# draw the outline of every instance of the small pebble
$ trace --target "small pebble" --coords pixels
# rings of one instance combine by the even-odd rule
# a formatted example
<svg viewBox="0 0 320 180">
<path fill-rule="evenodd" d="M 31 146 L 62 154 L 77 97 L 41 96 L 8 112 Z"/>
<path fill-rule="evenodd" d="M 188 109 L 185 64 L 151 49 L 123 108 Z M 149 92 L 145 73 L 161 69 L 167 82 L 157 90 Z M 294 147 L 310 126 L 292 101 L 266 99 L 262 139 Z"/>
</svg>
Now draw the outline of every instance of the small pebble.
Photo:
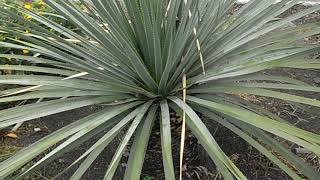
<svg viewBox="0 0 320 180">
<path fill-rule="evenodd" d="M 314 82 L 318 84 L 320 84 L 320 77 L 317 77 L 313 79 Z"/>
<path fill-rule="evenodd" d="M 41 131 L 41 129 L 39 128 L 34 128 L 34 131 L 37 132 Z"/>
</svg>

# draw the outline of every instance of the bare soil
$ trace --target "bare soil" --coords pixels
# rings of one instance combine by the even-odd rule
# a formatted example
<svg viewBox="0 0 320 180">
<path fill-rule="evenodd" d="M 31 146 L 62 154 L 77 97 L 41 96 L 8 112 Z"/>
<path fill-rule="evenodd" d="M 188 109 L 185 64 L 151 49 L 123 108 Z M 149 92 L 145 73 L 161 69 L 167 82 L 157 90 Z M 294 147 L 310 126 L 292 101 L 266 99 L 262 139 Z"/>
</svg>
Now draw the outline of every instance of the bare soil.
<svg viewBox="0 0 320 180">
<path fill-rule="evenodd" d="M 229 157 L 236 163 L 249 179 L 256 180 L 283 180 L 290 179 L 287 175 L 266 158 L 240 138 L 235 135 L 227 129 L 209 121 L 205 121 L 207 125 L 219 144 Z M 102 108 L 101 106 L 92 106 L 76 110 L 65 112 L 24 123 L 17 133 L 18 138 L 11 138 L 5 137 L 7 130 L 0 130 L 0 160 L 9 156 L 20 149 L 25 147 L 56 130 L 76 120 Z M 252 97 L 255 103 L 260 105 L 301 128 L 320 134 L 320 109 L 305 107 L 302 109 L 287 103 L 273 99 L 260 97 Z M 189 132 L 187 132 L 185 155 L 184 175 L 185 179 L 213 180 L 220 179 L 212 162 L 203 149 L 198 143 L 195 137 Z M 146 160 L 143 167 L 142 178 L 150 177 L 157 180 L 164 179 L 159 128 L 159 123 L 156 122 L 149 143 L 147 151 Z M 56 174 L 62 171 L 87 149 L 91 145 L 93 141 L 83 143 L 83 145 L 53 162 L 49 166 L 42 169 L 35 175 L 28 179 L 33 179 L 44 180 L 53 178 Z M 116 140 L 109 145 L 93 164 L 94 164 L 86 173 L 82 179 L 88 179 L 102 179 L 108 164 L 111 160 L 114 152 L 121 139 L 121 134 Z M 262 72 L 266 74 L 281 75 L 285 75 L 299 79 L 314 85 L 320 86 L 320 71 L 306 71 L 287 69 L 279 69 L 270 71 Z M 172 119 L 172 130 L 174 162 L 176 169 L 176 173 L 178 176 L 179 162 L 180 128 L 180 118 L 171 113 Z M 301 159 L 311 164 L 320 171 L 320 159 L 311 154 L 301 156 Z M 320 13 L 315 13 L 307 17 L 296 22 L 298 24 L 319 21 L 320 17 Z M 128 153 L 125 153 L 121 165 L 118 169 L 116 179 L 121 179 L 125 169 Z M 284 16 L 307 8 L 303 6 L 296 6 L 284 14 Z M 75 169 L 72 169 L 65 174 L 56 178 L 61 180 L 68 179 Z M 316 93 L 304 93 L 303 95 L 320 100 L 320 95 Z M 319 36 L 315 36 L 305 40 L 311 43 L 319 43 Z M 288 142 L 282 142 L 290 148 L 296 147 L 295 145 Z M 314 55 L 314 59 L 319 59 L 319 55 Z M 100 135 L 94 138 L 98 139 Z"/>
</svg>

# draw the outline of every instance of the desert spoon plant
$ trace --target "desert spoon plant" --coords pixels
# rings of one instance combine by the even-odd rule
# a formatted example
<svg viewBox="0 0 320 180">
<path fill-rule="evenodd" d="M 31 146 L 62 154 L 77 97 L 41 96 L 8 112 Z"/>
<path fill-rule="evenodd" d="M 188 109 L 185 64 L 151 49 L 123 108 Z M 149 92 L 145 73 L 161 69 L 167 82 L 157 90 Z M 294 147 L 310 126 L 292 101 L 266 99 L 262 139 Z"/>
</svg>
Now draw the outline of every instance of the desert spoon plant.
<svg viewBox="0 0 320 180">
<path fill-rule="evenodd" d="M 0 75 L 0 84 L 20 85 L 1 92 L 0 102 L 4 103 L 30 99 L 29 104 L 0 111 L 0 128 L 5 128 L 23 122 L 57 113 L 95 104 L 107 104 L 104 109 L 65 126 L 25 148 L 13 156 L 0 163 L 0 179 L 22 179 L 100 133 L 106 132 L 69 167 L 78 166 L 71 179 L 80 179 L 98 156 L 119 133 L 125 131 L 121 142 L 106 170 L 104 179 L 112 179 L 127 145 L 131 144 L 129 158 L 124 176 L 128 180 L 139 179 L 152 127 L 159 122 L 165 178 L 169 180 L 176 179 L 172 156 L 169 110 L 185 116 L 186 124 L 210 156 L 224 180 L 247 178 L 222 150 L 201 119 L 207 118 L 220 124 L 241 137 L 294 179 L 304 179 L 319 180 L 320 173 L 293 154 L 272 137 L 276 136 L 306 148 L 315 154 L 320 156 L 320 135 L 297 128 L 279 117 L 252 103 L 238 95 L 253 95 L 279 99 L 289 103 L 320 107 L 320 101 L 288 93 L 293 91 L 320 92 L 320 88 L 288 77 L 265 75 L 258 72 L 278 68 L 320 69 L 320 61 L 312 59 L 307 59 L 308 55 L 319 51 L 319 45 L 305 44 L 300 40 L 320 33 L 320 23 L 312 23 L 299 26 L 292 25 L 293 21 L 320 10 L 320 6 L 314 6 L 285 18 L 277 18 L 284 12 L 297 4 L 298 0 L 253 0 L 233 13 L 229 12 L 236 2 L 232 0 L 127 0 L 121 2 L 114 0 L 81 0 L 84 10 L 74 5 L 72 0 L 48 0 L 44 2 L 81 31 L 77 33 L 45 17 L 22 8 L 1 4 L 0 17 L 2 18 L 0 30 L 21 37 L 5 42 L 0 42 L 0 46 L 16 49 L 27 49 L 31 52 L 42 54 L 38 57 L 13 54 L 0 54 L 0 57 L 25 60 L 26 65 L 1 65 L 0 68 L 20 71 L 35 72 L 35 75 Z M 32 20 L 24 20 L 23 15 L 31 16 Z M 39 103 L 31 103 L 40 98 L 44 100 Z M 30 164 L 37 157 L 37 162 Z M 25 29 L 29 29 L 29 33 L 25 33 Z"/>
</svg>

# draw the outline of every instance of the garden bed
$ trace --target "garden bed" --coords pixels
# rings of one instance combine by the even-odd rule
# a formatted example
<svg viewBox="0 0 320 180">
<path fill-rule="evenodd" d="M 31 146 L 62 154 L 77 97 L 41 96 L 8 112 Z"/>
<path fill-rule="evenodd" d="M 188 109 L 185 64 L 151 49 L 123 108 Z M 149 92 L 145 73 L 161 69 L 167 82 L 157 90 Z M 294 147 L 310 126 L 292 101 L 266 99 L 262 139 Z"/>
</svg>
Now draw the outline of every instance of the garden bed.
<svg viewBox="0 0 320 180">
<path fill-rule="evenodd" d="M 251 147 L 244 141 L 226 129 L 212 122 L 206 121 L 206 123 L 216 139 L 226 153 L 240 168 L 249 179 L 257 179 L 261 180 L 265 179 L 280 180 L 290 179 L 288 176 L 257 151 Z M 9 156 L 23 147 L 25 147 L 56 130 L 76 120 L 102 108 L 99 106 L 91 106 L 42 118 L 24 123 L 17 133 L 18 138 L 12 137 L 4 137 L 9 133 L 5 131 L 1 131 L 0 144 L 0 157 Z M 253 96 L 243 97 L 267 109 L 299 127 L 319 134 L 320 130 L 320 116 L 319 109 L 307 109 L 303 110 L 281 101 Z M 185 179 L 219 179 L 219 175 L 216 171 L 210 159 L 206 154 L 193 135 L 187 132 L 185 156 L 184 175 Z M 145 162 L 142 173 L 142 178 L 164 179 L 159 128 L 159 123 L 155 123 L 149 143 Z M 31 179 L 50 179 L 56 174 L 62 171 L 87 149 L 91 145 L 93 141 L 89 141 L 71 152 L 66 154 L 38 172 L 35 176 L 29 178 Z M 108 164 L 111 160 L 114 152 L 121 137 L 121 135 L 112 143 L 111 143 L 93 164 L 83 177 L 83 179 L 102 179 Z M 277 75 L 285 75 L 299 79 L 314 85 L 320 86 L 320 71 L 304 71 L 288 69 L 282 69 L 280 70 L 267 71 L 262 73 Z M 176 167 L 176 173 L 178 174 L 180 135 L 180 118 L 171 113 L 172 127 L 172 135 L 174 163 Z M 320 159 L 311 154 L 302 154 L 301 158 L 315 167 L 320 171 Z M 320 13 L 315 13 L 296 22 L 300 24 L 308 22 L 319 21 L 320 17 Z M 122 179 L 123 170 L 125 170 L 128 153 L 125 153 L 123 160 L 118 170 L 117 179 Z M 296 6 L 286 13 L 289 14 L 307 8 L 303 6 Z M 72 169 L 66 173 L 58 177 L 58 179 L 68 179 L 74 170 Z M 316 99 L 320 99 L 319 93 L 309 93 L 303 95 Z M 319 37 L 313 37 L 305 40 L 309 43 L 319 43 Z M 294 148 L 296 146 L 279 139 L 282 142 L 289 148 Z M 319 55 L 314 55 L 314 59 L 319 59 Z M 99 134 L 95 138 L 99 139 Z"/>
</svg>

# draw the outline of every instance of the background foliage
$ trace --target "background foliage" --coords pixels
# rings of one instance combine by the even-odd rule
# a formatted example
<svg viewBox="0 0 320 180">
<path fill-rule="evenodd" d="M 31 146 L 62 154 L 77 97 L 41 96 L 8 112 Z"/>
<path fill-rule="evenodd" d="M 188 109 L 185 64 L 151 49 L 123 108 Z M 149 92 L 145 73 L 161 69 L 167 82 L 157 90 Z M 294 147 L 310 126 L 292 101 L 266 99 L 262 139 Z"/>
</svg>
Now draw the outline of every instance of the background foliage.
<svg viewBox="0 0 320 180">
<path fill-rule="evenodd" d="M 0 29 L 17 38 L 6 38 L 10 41 L 0 42 L 1 47 L 41 55 L 36 57 L 14 53 L 1 53 L 0 57 L 23 60 L 27 64 L 15 65 L 0 65 L 1 69 L 35 73 L 18 75 L 0 75 L 0 84 L 19 85 L 1 92 L 0 102 L 11 102 L 25 100 L 44 99 L 42 101 L 0 111 L 0 129 L 37 118 L 86 106 L 103 103 L 107 105 L 104 109 L 68 125 L 29 146 L 10 158 L 0 163 L 0 178 L 8 178 L 20 179 L 90 139 L 96 134 L 108 130 L 100 139 L 72 164 L 66 170 L 79 163 L 80 165 L 70 179 L 80 179 L 97 157 L 120 132 L 126 132 L 112 160 L 106 170 L 105 179 L 112 179 L 127 145 L 132 141 L 129 159 L 124 179 L 139 179 L 150 134 L 154 123 L 159 123 L 165 176 L 166 179 L 175 179 L 171 145 L 170 110 L 180 114 L 186 124 L 210 156 L 225 179 L 247 179 L 244 175 L 221 149 L 200 118 L 206 117 L 229 129 L 262 153 L 294 179 L 318 179 L 319 173 L 302 161 L 271 136 L 277 136 L 307 148 L 316 155 L 320 155 L 320 135 L 300 129 L 242 97 L 248 95 L 263 96 L 320 108 L 320 101 L 293 94 L 288 90 L 320 93 L 320 88 L 292 78 L 258 74 L 264 70 L 280 68 L 319 69 L 320 65 L 318 60 L 307 59 L 308 55 L 319 52 L 319 45 L 304 44 L 301 39 L 320 33 L 319 23 L 312 23 L 295 27 L 291 22 L 319 10 L 320 6 L 315 6 L 285 18 L 277 17 L 298 3 L 296 0 L 268 1 L 254 0 L 231 14 L 229 10 L 236 4 L 233 0 L 170 1 L 126 0 L 122 3 L 108 0 L 94 1 L 81 1 L 80 7 L 72 1 L 55 0 L 46 2 L 58 15 L 29 10 L 18 5 L 11 7 L 2 3 L 0 14 L 2 23 Z M 31 166 L 23 166 L 50 148 L 54 148 Z M 283 157 L 293 165 L 294 169 L 283 161 Z M 72 25 L 61 24 L 56 18 Z"/>
</svg>

